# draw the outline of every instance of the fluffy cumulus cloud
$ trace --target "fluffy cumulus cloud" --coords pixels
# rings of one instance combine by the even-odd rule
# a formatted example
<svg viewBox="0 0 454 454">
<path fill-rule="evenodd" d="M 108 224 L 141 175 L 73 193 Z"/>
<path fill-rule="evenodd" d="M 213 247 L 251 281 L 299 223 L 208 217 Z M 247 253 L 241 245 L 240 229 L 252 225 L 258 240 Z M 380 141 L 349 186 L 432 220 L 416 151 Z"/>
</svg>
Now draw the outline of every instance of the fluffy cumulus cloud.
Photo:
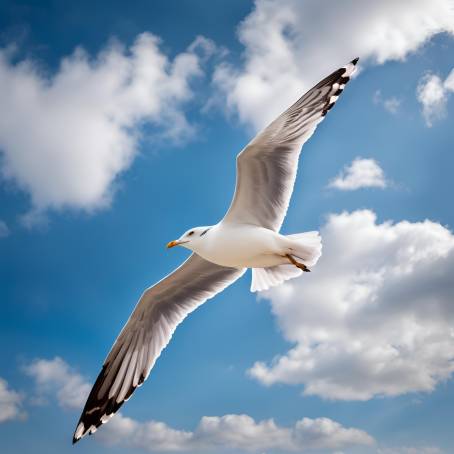
<svg viewBox="0 0 454 454">
<path fill-rule="evenodd" d="M 85 402 L 91 387 L 89 383 L 84 379 L 82 375 L 73 370 L 64 360 L 59 357 L 52 359 L 36 359 L 30 364 L 24 367 L 24 372 L 35 380 L 37 388 L 37 396 L 35 396 L 35 402 L 43 402 L 47 396 L 55 396 L 60 406 L 68 408 L 81 409 Z"/>
<path fill-rule="evenodd" d="M 361 188 L 373 187 L 378 188 L 385 188 L 387 184 L 383 171 L 379 164 L 373 159 L 355 158 L 349 166 L 346 166 L 340 174 L 329 183 L 329 187 L 341 190 L 355 190 Z"/>
<path fill-rule="evenodd" d="M 449 378 L 454 370 L 454 307 L 451 300 L 454 290 L 454 235 L 440 224 L 426 220 L 422 222 L 377 222 L 376 216 L 372 211 L 364 210 L 330 216 L 322 230 L 324 253 L 313 272 L 264 294 L 271 302 L 272 308 L 284 335 L 294 346 L 286 353 L 273 359 L 270 363 L 258 362 L 248 371 L 250 375 L 264 384 L 284 383 L 304 386 L 304 394 L 344 400 L 366 400 L 378 395 L 392 396 L 415 391 L 430 392 L 440 382 Z"/>
<path fill-rule="evenodd" d="M 112 445 L 120 444 L 124 447 L 143 449 L 150 452 L 185 451 L 203 451 L 218 452 L 222 450 L 229 450 L 253 452 L 262 452 L 266 450 L 277 450 L 289 452 L 302 452 L 307 450 L 330 449 L 336 449 L 353 446 L 368 446 L 374 443 L 373 438 L 363 431 L 353 428 L 346 428 L 329 418 L 319 418 L 315 419 L 305 418 L 296 422 L 293 427 L 280 427 L 271 419 L 257 422 L 248 415 L 233 415 L 203 417 L 193 432 L 178 430 L 172 428 L 161 422 L 149 422 L 141 423 L 125 417 L 120 414 L 114 418 L 95 435 L 103 442 Z"/>
<path fill-rule="evenodd" d="M 277 449 L 294 452 L 309 449 L 333 449 L 349 446 L 363 445 L 368 446 L 374 444 L 374 439 L 365 432 L 355 428 L 346 428 L 337 422 L 327 418 L 319 418 L 315 419 L 305 418 L 297 422 L 292 428 L 278 427 L 272 419 L 258 422 L 246 415 L 227 415 L 220 417 L 202 417 L 194 432 L 175 429 L 162 422 L 157 421 L 139 422 L 118 413 L 96 433 L 96 438 L 104 444 L 143 449 L 152 452 L 233 449 L 239 449 L 247 451 L 261 451 L 271 449 Z M 82 409 L 91 387 L 84 378 L 61 358 L 56 357 L 52 359 L 37 359 L 24 367 L 24 372 L 35 380 L 37 391 L 34 401 L 42 404 L 48 396 L 55 396 L 59 405 L 65 408 Z M 8 390 L 5 383 L 0 378 L 0 421 L 1 423 L 3 401 L 18 412 L 21 399 L 18 394 Z M 10 410 L 10 419 L 16 415 Z M 9 395 L 9 401 L 2 396 Z M 7 393 L 3 392 L 3 385 Z"/>
<path fill-rule="evenodd" d="M 0 378 L 0 423 L 10 420 L 18 419 L 22 419 L 25 415 L 21 409 L 21 405 L 23 400 L 23 396 L 19 393 L 9 388 L 7 383 L 4 379 Z"/>
<path fill-rule="evenodd" d="M 243 66 L 239 69 L 225 64 L 217 68 L 215 82 L 225 94 L 230 109 L 237 113 L 240 119 L 258 129 L 263 126 L 301 95 L 304 90 L 334 69 L 359 56 L 363 65 L 368 63 L 381 64 L 390 60 L 401 60 L 421 46 L 434 35 L 441 32 L 454 33 L 453 5 L 452 0 L 403 0 L 398 2 L 391 0 L 378 1 L 370 0 L 363 1 L 347 0 L 333 4 L 312 0 L 302 2 L 297 0 L 256 0 L 254 9 L 241 24 L 238 31 L 240 41 L 245 46 Z"/>
<path fill-rule="evenodd" d="M 427 126 L 431 127 L 436 120 L 444 117 L 446 113 L 446 109 L 449 96 L 454 92 L 454 70 L 453 68 L 444 81 L 440 76 L 432 73 L 428 73 L 423 76 L 420 81 L 417 88 L 417 98 L 422 107 L 422 112 Z"/>
<path fill-rule="evenodd" d="M 35 220 L 48 209 L 72 208 L 90 210 L 105 206 L 110 202 L 116 177 L 129 166 L 137 153 L 141 127 L 145 123 L 152 125 L 156 134 L 170 140 L 179 140 L 191 133 L 191 129 L 182 110 L 183 104 L 192 97 L 191 79 L 202 75 L 201 62 L 213 49 L 212 43 L 200 36 L 186 51 L 171 60 L 161 51 L 158 37 L 145 32 L 137 38 L 129 49 L 114 41 L 93 58 L 81 48 L 62 60 L 55 74 L 44 73 L 39 65 L 30 60 L 15 62 L 15 54 L 10 50 L 0 50 L 0 172 L 3 179 L 11 181 L 30 195 Z M 34 216 L 27 216 L 30 222 Z"/>
</svg>

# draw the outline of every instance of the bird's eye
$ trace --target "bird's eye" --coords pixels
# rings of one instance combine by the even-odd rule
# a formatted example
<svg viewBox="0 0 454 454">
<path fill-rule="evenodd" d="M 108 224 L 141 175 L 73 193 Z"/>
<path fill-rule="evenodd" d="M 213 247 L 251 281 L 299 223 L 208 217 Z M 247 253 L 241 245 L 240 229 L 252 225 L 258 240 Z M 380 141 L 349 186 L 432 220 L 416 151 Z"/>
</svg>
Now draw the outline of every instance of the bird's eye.
<svg viewBox="0 0 454 454">
<path fill-rule="evenodd" d="M 194 234 L 194 231 L 190 231 L 188 234 L 188 236 L 190 236 Z"/>
</svg>

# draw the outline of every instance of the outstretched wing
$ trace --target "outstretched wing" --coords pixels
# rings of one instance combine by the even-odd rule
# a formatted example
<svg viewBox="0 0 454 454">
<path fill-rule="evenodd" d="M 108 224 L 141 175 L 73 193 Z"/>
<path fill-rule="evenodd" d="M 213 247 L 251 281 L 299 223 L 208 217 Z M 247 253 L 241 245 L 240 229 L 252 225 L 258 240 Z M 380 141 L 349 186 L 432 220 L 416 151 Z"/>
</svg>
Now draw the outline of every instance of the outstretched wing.
<svg viewBox="0 0 454 454">
<path fill-rule="evenodd" d="M 230 207 L 222 222 L 236 222 L 252 224 L 279 231 L 286 214 L 295 181 L 300 151 L 302 146 L 313 133 L 316 127 L 335 103 L 354 71 L 358 58 L 344 67 L 337 70 L 317 84 L 254 138 L 237 156 L 237 176 L 235 193 Z"/>
<path fill-rule="evenodd" d="M 105 361 L 102 369 L 89 395 L 73 437 L 73 444 L 88 433 L 94 433 L 99 426 L 107 421 L 146 379 L 160 354 L 170 340 L 173 333 L 179 323 L 191 312 L 207 300 L 223 290 L 241 276 L 245 270 L 241 269 L 223 267 L 207 261 L 193 253 L 181 266 L 155 285 L 145 291 L 112 348 Z"/>
</svg>

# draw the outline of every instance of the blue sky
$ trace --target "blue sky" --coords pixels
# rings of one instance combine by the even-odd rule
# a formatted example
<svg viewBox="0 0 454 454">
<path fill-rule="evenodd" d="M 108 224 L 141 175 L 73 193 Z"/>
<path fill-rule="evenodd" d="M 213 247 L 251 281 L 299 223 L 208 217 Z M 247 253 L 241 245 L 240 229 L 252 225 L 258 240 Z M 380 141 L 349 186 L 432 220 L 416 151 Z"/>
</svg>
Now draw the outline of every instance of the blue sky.
<svg viewBox="0 0 454 454">
<path fill-rule="evenodd" d="M 86 453 L 125 452 L 270 452 L 424 454 L 453 452 L 454 348 L 453 327 L 454 215 L 449 197 L 454 192 L 453 167 L 454 52 L 453 1 L 344 2 L 328 7 L 325 2 L 262 1 L 252 2 L 98 2 L 95 9 L 90 2 L 0 2 L 0 354 L 0 452 Z M 165 244 L 192 226 L 216 224 L 229 205 L 235 182 L 235 156 L 253 135 L 314 83 L 358 55 L 361 59 L 359 72 L 304 149 L 291 204 L 283 229 L 286 234 L 320 229 L 324 242 L 324 255 L 312 273 L 259 296 L 249 292 L 250 273 L 192 314 L 177 330 L 146 383 L 113 420 L 93 436 L 72 447 L 70 441 L 86 393 L 110 347 L 144 289 L 171 271 L 188 255 L 184 249 L 165 251 Z M 214 417 L 208 430 L 205 417 Z"/>
</svg>

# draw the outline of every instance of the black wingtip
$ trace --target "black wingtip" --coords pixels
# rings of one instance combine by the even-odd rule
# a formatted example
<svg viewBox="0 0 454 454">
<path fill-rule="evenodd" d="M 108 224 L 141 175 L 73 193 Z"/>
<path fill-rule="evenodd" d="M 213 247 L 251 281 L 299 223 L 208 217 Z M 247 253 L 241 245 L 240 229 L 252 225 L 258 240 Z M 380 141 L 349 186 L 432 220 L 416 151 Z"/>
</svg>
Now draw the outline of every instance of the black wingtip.
<svg viewBox="0 0 454 454">
<path fill-rule="evenodd" d="M 351 61 L 351 64 L 356 65 L 359 60 L 359 57 L 356 58 Z"/>
<path fill-rule="evenodd" d="M 73 445 L 77 443 L 79 441 L 84 437 L 86 433 L 84 424 L 80 421 L 79 422 L 75 431 L 73 435 L 72 442 Z"/>
</svg>

